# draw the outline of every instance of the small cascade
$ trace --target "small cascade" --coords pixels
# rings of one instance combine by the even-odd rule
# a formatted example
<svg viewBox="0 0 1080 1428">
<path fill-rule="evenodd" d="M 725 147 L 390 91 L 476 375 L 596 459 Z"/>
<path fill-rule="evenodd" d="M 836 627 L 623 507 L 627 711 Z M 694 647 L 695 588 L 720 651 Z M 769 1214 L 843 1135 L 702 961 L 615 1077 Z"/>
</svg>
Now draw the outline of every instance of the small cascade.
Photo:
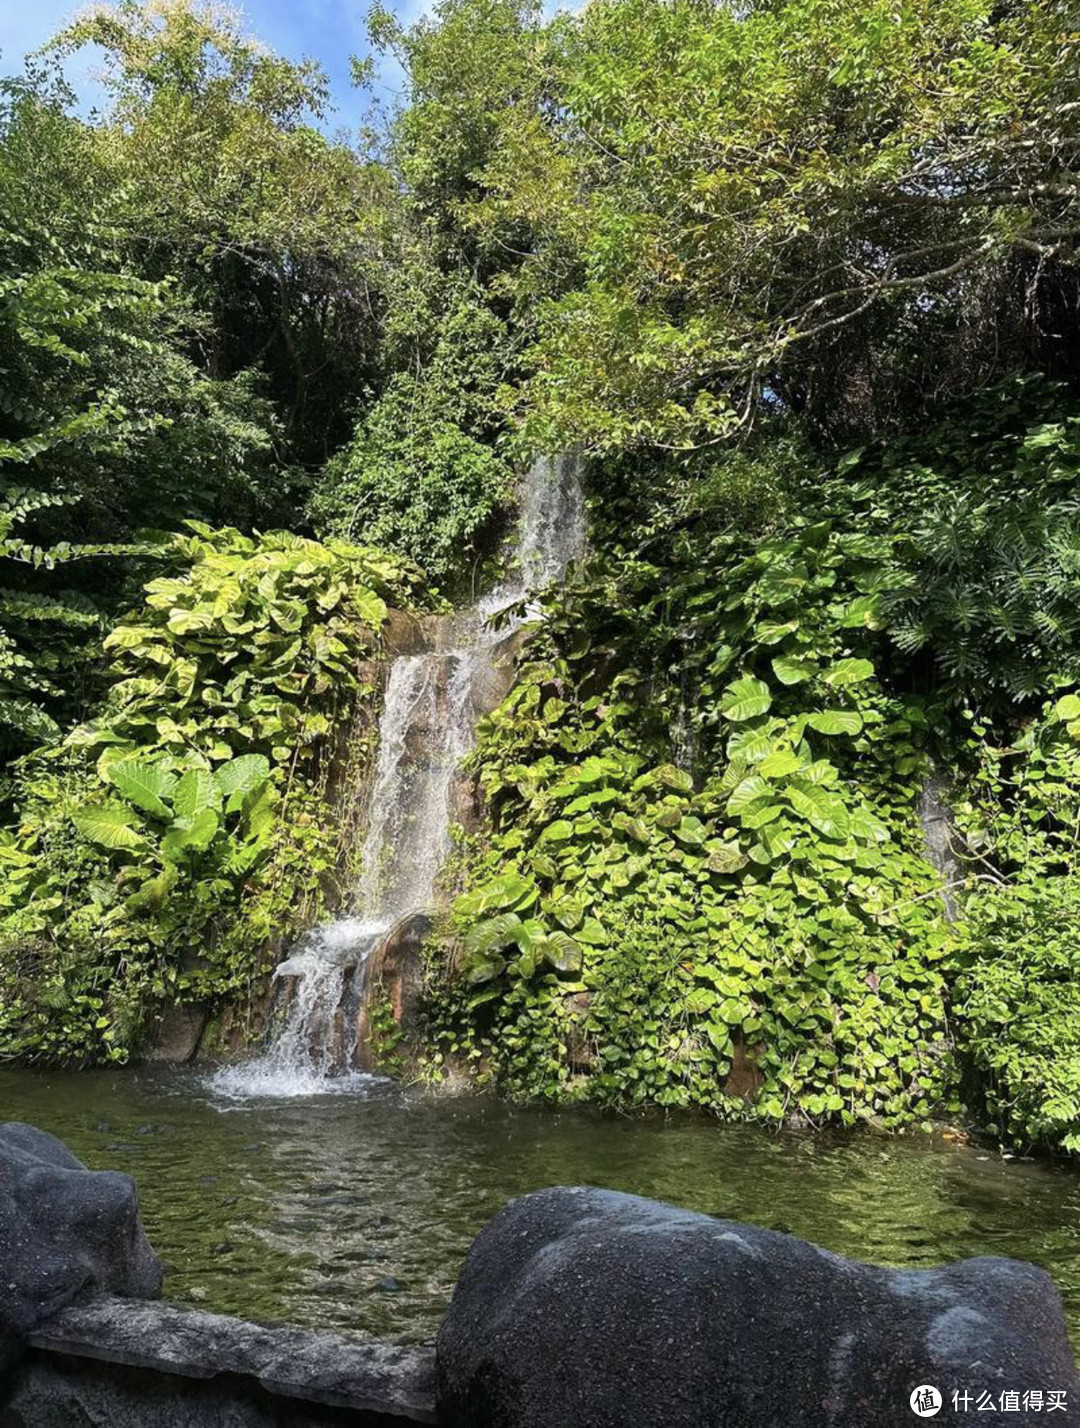
<svg viewBox="0 0 1080 1428">
<path fill-rule="evenodd" d="M 476 606 L 436 622 L 430 651 L 397 657 L 391 664 L 379 728 L 378 755 L 369 795 L 362 875 L 351 902 L 351 914 L 310 932 L 275 972 L 276 979 L 293 979 L 285 1024 L 273 1045 L 260 1058 L 215 1072 L 208 1081 L 212 1090 L 229 1097 L 290 1096 L 353 1090 L 371 1078 L 347 1071 L 356 1049 L 347 1043 L 343 1005 L 360 996 L 365 962 L 394 925 L 414 913 L 429 911 L 434 903 L 438 876 L 449 852 L 454 774 L 472 745 L 477 720 L 496 702 L 494 672 L 498 649 L 515 625 L 504 620 L 498 629 L 491 628 L 495 617 L 560 578 L 585 548 L 583 500 L 578 459 L 566 456 L 534 460 L 521 489 L 515 565 L 510 575 Z"/>
</svg>

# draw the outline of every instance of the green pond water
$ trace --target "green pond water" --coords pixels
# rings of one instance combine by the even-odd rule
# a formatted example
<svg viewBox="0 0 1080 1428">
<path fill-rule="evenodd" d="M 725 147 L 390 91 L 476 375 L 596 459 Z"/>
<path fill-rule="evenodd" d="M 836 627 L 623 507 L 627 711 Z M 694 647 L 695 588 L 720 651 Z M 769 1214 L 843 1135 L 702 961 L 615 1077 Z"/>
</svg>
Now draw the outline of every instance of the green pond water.
<svg viewBox="0 0 1080 1428">
<path fill-rule="evenodd" d="M 976 1253 L 1028 1258 L 1052 1272 L 1065 1298 L 1075 1342 L 1080 1340 L 1080 1176 L 1065 1167 L 1002 1158 L 995 1150 L 959 1145 L 935 1135 L 909 1138 L 781 1136 L 690 1117 L 632 1117 L 519 1110 L 488 1100 L 439 1098 L 369 1081 L 350 1094 L 232 1104 L 212 1097 L 195 1074 L 128 1071 L 54 1075 L 0 1070 L 0 1119 L 23 1119 L 60 1135 L 91 1168 L 126 1170 L 137 1179 L 148 1236 L 167 1266 L 166 1295 L 175 1300 L 242 1316 L 369 1332 L 411 1343 L 432 1338 L 473 1235 L 509 1197 L 552 1184 L 602 1185 L 797 1234 L 840 1253 L 890 1265 L 927 1266 Z"/>
</svg>

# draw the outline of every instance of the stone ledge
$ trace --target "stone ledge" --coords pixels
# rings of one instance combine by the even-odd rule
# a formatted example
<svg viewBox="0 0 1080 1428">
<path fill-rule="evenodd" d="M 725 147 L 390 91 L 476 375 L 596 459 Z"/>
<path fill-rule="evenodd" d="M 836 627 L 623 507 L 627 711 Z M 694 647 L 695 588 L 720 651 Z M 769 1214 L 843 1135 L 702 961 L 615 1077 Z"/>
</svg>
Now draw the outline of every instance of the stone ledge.
<svg viewBox="0 0 1080 1428">
<path fill-rule="evenodd" d="M 273 1395 L 406 1422 L 434 1424 L 434 1350 L 405 1347 L 315 1330 L 255 1323 L 160 1303 L 137 1300 L 107 1299 L 63 1310 L 27 1337 L 28 1344 L 40 1354 L 88 1360 L 205 1381 L 223 1375 L 252 1382 Z"/>
</svg>

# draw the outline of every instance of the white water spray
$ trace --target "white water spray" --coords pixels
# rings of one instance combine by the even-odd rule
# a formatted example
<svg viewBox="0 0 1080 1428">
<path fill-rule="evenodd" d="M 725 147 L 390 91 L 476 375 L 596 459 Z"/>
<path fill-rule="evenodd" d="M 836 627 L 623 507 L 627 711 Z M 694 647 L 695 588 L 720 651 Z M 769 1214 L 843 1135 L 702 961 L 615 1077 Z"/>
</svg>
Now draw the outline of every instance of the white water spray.
<svg viewBox="0 0 1080 1428">
<path fill-rule="evenodd" d="M 333 1074 L 348 1062 L 353 1048 L 344 1045 L 344 1017 L 340 1009 L 350 977 L 359 976 L 369 955 L 392 927 L 404 917 L 432 909 L 438 875 L 450 850 L 451 802 L 455 772 L 472 746 L 477 719 L 489 708 L 494 656 L 513 624 L 491 629 L 492 618 L 563 576 L 571 562 L 581 557 L 585 546 L 583 501 L 578 460 L 565 457 L 536 459 L 527 471 L 521 491 L 516 570 L 476 606 L 443 622 L 448 648 L 396 658 L 391 666 L 379 728 L 378 755 L 368 803 L 363 872 L 353 900 L 354 913 L 313 931 L 275 971 L 276 978 L 296 978 L 285 1025 L 271 1049 L 255 1060 L 219 1070 L 209 1078 L 210 1089 L 228 1097 L 293 1096 L 361 1090 L 375 1078 L 360 1073 Z"/>
</svg>

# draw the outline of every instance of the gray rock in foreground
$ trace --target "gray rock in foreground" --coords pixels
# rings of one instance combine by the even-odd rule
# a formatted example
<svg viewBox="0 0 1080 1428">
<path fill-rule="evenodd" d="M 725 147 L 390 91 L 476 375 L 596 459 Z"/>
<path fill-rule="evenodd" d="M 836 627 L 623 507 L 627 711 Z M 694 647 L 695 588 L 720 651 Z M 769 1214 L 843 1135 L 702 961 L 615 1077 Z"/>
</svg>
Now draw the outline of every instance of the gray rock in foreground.
<svg viewBox="0 0 1080 1428">
<path fill-rule="evenodd" d="M 22 1338 L 67 1304 L 105 1294 L 151 1298 L 160 1292 L 161 1267 L 141 1228 L 135 1184 L 127 1174 L 89 1171 L 55 1136 L 15 1121 L 0 1125 L 0 1343 Z"/>
<path fill-rule="evenodd" d="M 264 1325 L 164 1304 L 112 1299 L 64 1310 L 30 1336 L 31 1356 L 0 1403 L 0 1428 L 66 1428 L 70 1422 L 108 1423 L 113 1428 L 141 1428 L 155 1422 L 174 1428 L 256 1428 L 285 1423 L 291 1428 L 319 1428 L 330 1424 L 379 1425 L 434 1422 L 432 1351 L 283 1325 Z"/>
<path fill-rule="evenodd" d="M 556 1188 L 512 1202 L 480 1233 L 465 1264 L 436 1346 L 439 1422 L 454 1428 L 885 1428 L 919 1422 L 908 1401 L 917 1385 L 934 1384 L 946 1399 L 936 1422 L 963 1422 L 950 1403 L 953 1390 L 969 1392 L 971 1420 L 984 1426 L 1043 1420 L 1022 1412 L 999 1411 L 1003 1391 L 1065 1390 L 1069 1410 L 1049 1422 L 1080 1422 L 1080 1386 L 1068 1343 L 1060 1298 L 1049 1276 L 1030 1264 L 996 1258 L 973 1259 L 929 1271 L 893 1271 L 846 1260 L 792 1237 L 676 1209 L 656 1202 L 600 1190 Z M 974 1403 L 987 1391 L 999 1408 L 977 1413 Z"/>
</svg>

